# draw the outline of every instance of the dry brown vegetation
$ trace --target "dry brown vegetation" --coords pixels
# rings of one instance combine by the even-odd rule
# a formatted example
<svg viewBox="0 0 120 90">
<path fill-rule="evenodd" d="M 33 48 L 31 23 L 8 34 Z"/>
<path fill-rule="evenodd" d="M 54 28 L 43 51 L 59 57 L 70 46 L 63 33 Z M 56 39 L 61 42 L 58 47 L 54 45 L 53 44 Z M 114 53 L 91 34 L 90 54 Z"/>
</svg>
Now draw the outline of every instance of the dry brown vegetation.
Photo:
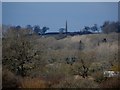
<svg viewBox="0 0 120 90">
<path fill-rule="evenodd" d="M 6 32 L 4 39 L 3 37 L 3 69 L 4 72 L 6 68 L 9 70 L 8 74 L 6 75 L 3 74 L 3 81 L 4 87 L 9 87 L 30 88 L 81 88 L 95 88 L 104 87 L 102 83 L 108 84 L 109 80 L 107 79 L 103 76 L 103 72 L 107 70 L 118 70 L 116 66 L 118 66 L 118 33 L 104 34 L 96 34 L 84 35 L 72 36 L 68 36 L 65 38 L 57 40 L 57 39 L 51 36 L 47 37 L 42 37 L 34 35 L 30 36 L 25 35 L 29 32 L 23 31 L 25 30 L 18 32 L 10 30 L 7 34 Z M 103 42 L 104 38 L 106 38 L 107 42 Z M 11 83 L 15 78 L 16 82 Z M 109 82 L 114 82 L 114 80 L 112 80 Z M 6 76 L 11 78 L 7 79 Z M 9 86 L 6 85 L 10 82 Z M 81 39 L 82 43 L 81 45 L 80 41 Z M 13 73 L 13 75 L 9 73 L 9 72 Z"/>
<path fill-rule="evenodd" d="M 46 81 L 44 80 L 39 79 L 41 78 L 32 78 L 27 77 L 19 79 L 20 80 L 20 84 L 19 88 L 47 88 L 48 86 Z"/>
</svg>

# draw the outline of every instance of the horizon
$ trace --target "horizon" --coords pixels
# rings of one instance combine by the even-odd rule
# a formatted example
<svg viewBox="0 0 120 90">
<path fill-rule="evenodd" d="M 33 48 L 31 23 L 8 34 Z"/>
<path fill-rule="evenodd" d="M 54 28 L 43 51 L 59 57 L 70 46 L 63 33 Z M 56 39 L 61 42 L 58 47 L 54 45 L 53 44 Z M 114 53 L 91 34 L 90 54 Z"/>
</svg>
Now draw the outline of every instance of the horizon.
<svg viewBox="0 0 120 90">
<path fill-rule="evenodd" d="M 3 10 L 2 17 L 3 15 L 2 23 L 6 25 L 10 25 L 14 26 L 19 25 L 23 27 L 24 27 L 29 24 L 30 24 L 31 26 L 38 25 L 42 28 L 44 26 L 46 26 L 50 28 L 51 29 L 46 32 L 58 32 L 60 28 L 61 28 L 65 27 L 65 23 L 67 19 L 68 27 L 68 32 L 75 32 L 79 31 L 85 26 L 90 26 L 90 27 L 96 24 L 99 26 L 100 26 L 106 21 L 118 21 L 118 3 L 116 2 L 107 2 L 109 3 L 103 2 L 92 2 L 86 3 L 81 2 L 77 3 L 64 2 L 51 2 L 45 3 L 47 2 L 41 2 L 35 3 L 37 2 L 32 3 L 28 2 L 3 2 L 2 5 L 2 12 Z"/>
</svg>

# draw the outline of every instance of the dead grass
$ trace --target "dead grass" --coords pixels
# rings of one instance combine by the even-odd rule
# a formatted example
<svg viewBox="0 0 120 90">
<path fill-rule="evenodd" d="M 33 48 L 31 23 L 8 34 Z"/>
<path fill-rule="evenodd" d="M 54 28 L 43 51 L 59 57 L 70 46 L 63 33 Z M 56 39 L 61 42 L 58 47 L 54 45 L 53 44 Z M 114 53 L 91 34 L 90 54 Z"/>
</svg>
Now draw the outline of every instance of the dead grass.
<svg viewBox="0 0 120 90">
<path fill-rule="evenodd" d="M 6 69 L 4 69 L 2 73 L 2 88 L 18 88 L 19 84 L 19 82 L 18 82 L 16 77 L 13 73 Z"/>
<path fill-rule="evenodd" d="M 2 89 L 2 65 L 0 65 L 0 89 Z"/>
<path fill-rule="evenodd" d="M 59 84 L 54 85 L 53 87 L 58 88 L 98 88 L 98 84 L 97 83 L 92 80 L 94 79 L 86 78 L 80 78 L 80 77 L 76 79 L 74 78 L 76 77 L 66 77 L 66 78 L 62 80 Z"/>
<path fill-rule="evenodd" d="M 41 78 L 36 78 L 24 77 L 26 78 L 21 78 L 20 81 L 21 84 L 20 84 L 19 88 L 47 88 L 48 87 L 46 81 L 39 79 Z"/>
<path fill-rule="evenodd" d="M 89 88 L 98 87 L 98 82 L 101 82 L 104 84 L 104 83 L 108 86 L 107 82 L 102 82 L 104 80 L 103 74 L 103 70 L 107 70 L 111 68 L 110 64 L 112 63 L 110 62 L 114 62 L 113 64 L 116 66 L 117 61 L 118 43 L 117 38 L 117 34 L 115 33 L 111 34 L 100 34 L 86 35 L 74 36 L 72 37 L 70 36 L 63 39 L 57 40 L 55 38 L 51 37 L 42 37 L 35 39 L 35 43 L 33 43 L 36 51 L 39 50 L 42 52 L 31 61 L 35 64 L 35 66 L 34 70 L 29 71 L 29 75 L 32 77 L 32 74 L 36 74 L 33 77 L 34 78 L 27 77 L 22 78 L 18 78 L 20 88 L 46 88 L 50 87 L 49 85 L 53 86 L 54 87 L 64 87 L 62 88 L 69 87 L 67 88 L 72 87 L 70 88 L 77 87 L 75 88 L 79 87 L 86 88 L 86 86 Z M 77 71 L 78 68 L 81 67 L 81 63 L 80 60 L 83 59 L 85 63 L 85 64 L 91 71 L 89 72 L 90 77 L 85 79 L 78 79 L 80 80 L 77 79 L 82 77 L 76 76 L 74 78 L 73 71 Z M 65 60 L 69 57 L 75 57 L 77 58 L 73 65 L 67 64 Z M 84 43 L 85 47 L 82 51 L 78 50 L 80 40 Z M 38 77 L 43 75 L 44 75 L 45 75 L 46 79 L 45 80 Z M 107 40 L 107 42 L 105 43 L 101 42 L 104 39 L 102 38 L 106 38 Z M 10 74 L 8 75 L 11 79 L 11 77 L 15 77 L 14 76 Z M 52 63 L 48 61 L 50 60 L 54 60 Z M 114 82 L 114 80 L 109 81 L 112 82 Z M 70 77 L 66 79 L 65 78 L 65 77 Z M 101 87 L 104 87 L 102 84 L 101 85 Z M 98 42 L 100 42 L 100 43 L 98 46 Z M 114 68 L 116 69 L 116 67 L 113 67 Z M 5 78 L 8 79 L 9 81 L 9 78 Z M 80 72 L 79 69 L 78 72 Z M 116 62 L 115 60 L 116 57 Z M 76 78 L 75 80 L 73 79 Z M 9 83 L 11 82 L 10 80 Z"/>
<path fill-rule="evenodd" d="M 120 88 L 120 78 L 109 78 L 108 80 L 104 81 L 100 84 L 100 88 Z"/>
</svg>

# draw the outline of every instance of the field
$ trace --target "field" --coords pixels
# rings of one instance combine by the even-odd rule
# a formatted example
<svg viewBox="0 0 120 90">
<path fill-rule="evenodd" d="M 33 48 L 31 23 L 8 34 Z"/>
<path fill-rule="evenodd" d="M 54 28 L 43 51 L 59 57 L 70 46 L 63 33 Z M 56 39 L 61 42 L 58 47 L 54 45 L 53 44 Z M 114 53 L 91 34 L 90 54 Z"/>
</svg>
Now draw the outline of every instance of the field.
<svg viewBox="0 0 120 90">
<path fill-rule="evenodd" d="M 9 32 L 8 32 L 3 40 L 3 63 L 3 88 L 57 88 L 110 88 L 119 87 L 118 81 L 118 77 L 104 77 L 104 71 L 120 71 L 118 66 L 118 54 L 119 56 L 118 49 L 118 33 L 102 34 L 104 33 L 98 34 L 79 35 L 71 36 L 66 36 L 65 38 L 61 39 L 56 39 L 56 37 L 48 36 L 50 37 L 39 36 L 35 35 L 29 36 L 25 36 L 23 32 L 19 32 L 19 35 L 16 34 L 16 32 L 11 31 Z"/>
</svg>

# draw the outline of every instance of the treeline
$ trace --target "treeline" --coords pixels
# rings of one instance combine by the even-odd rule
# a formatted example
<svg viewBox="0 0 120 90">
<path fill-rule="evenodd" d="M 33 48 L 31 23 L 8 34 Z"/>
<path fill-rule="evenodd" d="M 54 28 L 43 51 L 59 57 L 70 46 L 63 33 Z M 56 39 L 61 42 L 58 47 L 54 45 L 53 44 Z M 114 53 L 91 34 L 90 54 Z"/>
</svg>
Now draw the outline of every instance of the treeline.
<svg viewBox="0 0 120 90">
<path fill-rule="evenodd" d="M 115 32 L 119 33 L 120 31 L 120 22 L 116 21 L 118 22 L 115 22 L 105 21 L 102 26 L 98 27 L 97 23 L 96 25 L 95 23 L 94 26 L 90 27 L 89 26 L 85 26 L 81 31 L 86 31 L 99 32 L 108 33 Z M 101 32 L 100 30 L 101 28 Z"/>
<path fill-rule="evenodd" d="M 90 27 L 91 26 L 84 26 L 84 28 L 79 30 L 78 32 L 77 30 L 77 33 L 84 34 L 99 33 L 108 33 L 115 32 L 119 33 L 120 31 L 120 22 L 116 21 L 118 22 L 114 22 L 106 21 L 102 24 L 104 25 L 99 26 L 96 24 L 94 24 L 94 25 Z M 48 30 L 50 30 L 50 28 L 46 26 L 42 27 L 41 27 L 38 25 L 33 26 L 31 25 L 27 25 L 27 27 L 26 25 L 24 29 L 29 30 L 29 34 L 33 34 L 34 33 L 40 35 L 45 35 Z M 69 31 L 65 31 L 67 30 L 67 27 L 63 28 L 60 28 L 58 31 L 59 34 L 69 34 Z M 14 29 L 19 30 L 23 29 L 23 26 L 22 28 L 19 24 L 18 26 L 8 26 L 10 27 L 6 29 Z M 5 28 L 3 24 L 3 30 L 7 28 L 6 27 Z M 76 32 L 71 33 L 73 34 Z"/>
<path fill-rule="evenodd" d="M 108 21 L 104 22 L 104 23 L 101 27 L 102 31 L 105 33 L 117 32 L 118 34 L 120 31 L 120 22 L 113 22 Z"/>
<path fill-rule="evenodd" d="M 45 27 L 40 28 L 40 26 L 38 25 L 33 26 L 29 25 L 27 25 L 24 29 L 28 30 L 31 32 L 28 34 L 32 34 L 35 33 L 39 35 L 41 35 L 45 34 L 46 31 L 49 30 L 49 27 L 43 26 Z M 11 28 L 9 29 L 14 29 L 19 30 L 23 29 L 20 25 L 16 26 L 9 27 Z"/>
</svg>

